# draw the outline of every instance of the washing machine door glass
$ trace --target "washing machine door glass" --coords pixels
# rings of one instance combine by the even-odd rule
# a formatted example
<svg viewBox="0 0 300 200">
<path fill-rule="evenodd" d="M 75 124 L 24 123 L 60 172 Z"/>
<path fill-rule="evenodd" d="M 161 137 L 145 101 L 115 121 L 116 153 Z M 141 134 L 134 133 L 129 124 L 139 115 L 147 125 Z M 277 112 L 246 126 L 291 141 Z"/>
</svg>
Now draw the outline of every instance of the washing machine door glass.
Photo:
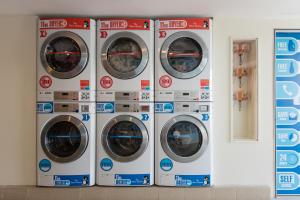
<svg viewBox="0 0 300 200">
<path fill-rule="evenodd" d="M 204 42 L 199 36 L 191 32 L 184 31 L 178 32 L 173 34 L 168 38 L 164 42 L 161 49 L 161 62 L 164 68 L 168 73 L 174 77 L 182 79 L 188 79 L 196 76 L 202 72 L 207 63 L 208 59 L 208 50 Z"/>
<path fill-rule="evenodd" d="M 116 78 L 121 79 L 130 79 L 135 77 L 139 75 L 145 68 L 147 64 L 148 60 L 148 50 L 146 45 L 142 39 L 138 35 L 131 33 L 125 32 L 121 32 L 115 34 L 108 38 L 104 44 L 102 51 L 102 62 L 104 67 L 109 74 Z"/>
<path fill-rule="evenodd" d="M 88 144 L 88 134 L 86 129 L 83 123 L 78 119 L 72 116 L 64 115 L 53 118 L 45 126 L 42 131 L 41 138 L 41 145 L 45 153 L 51 160 L 62 163 L 69 162 L 76 160 L 83 154 Z"/>
<path fill-rule="evenodd" d="M 102 141 L 104 148 L 111 158 L 121 162 L 128 162 L 137 159 L 145 150 L 148 144 L 148 134 L 146 128 L 142 122 L 138 119 L 134 117 L 122 115 L 123 116 L 118 116 L 113 119 L 108 123 L 103 132 L 102 137 Z"/>
<path fill-rule="evenodd" d="M 43 45 L 41 49 L 41 60 L 44 67 L 48 73 L 57 78 L 62 79 L 66 79 L 75 77 L 83 71 L 88 61 L 88 50 L 86 45 L 84 41 L 77 34 L 70 32 L 64 31 L 54 33 L 47 38 Z"/>
<path fill-rule="evenodd" d="M 207 132 L 205 128 L 201 122 L 197 119 L 191 116 L 184 115 L 180 115 L 173 118 L 169 121 L 167 123 L 164 127 L 161 134 L 161 143 L 164 150 L 169 157 L 176 161 L 181 162 L 190 162 L 195 160 L 201 156 L 205 150 L 207 146 L 208 142 L 208 137 Z"/>
</svg>

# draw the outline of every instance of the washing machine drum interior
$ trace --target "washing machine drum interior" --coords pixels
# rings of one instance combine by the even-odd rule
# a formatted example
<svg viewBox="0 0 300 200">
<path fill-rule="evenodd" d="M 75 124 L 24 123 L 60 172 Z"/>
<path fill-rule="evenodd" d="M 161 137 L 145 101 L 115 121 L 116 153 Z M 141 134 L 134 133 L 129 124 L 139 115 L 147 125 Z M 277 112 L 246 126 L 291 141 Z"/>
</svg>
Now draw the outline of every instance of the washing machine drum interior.
<svg viewBox="0 0 300 200">
<path fill-rule="evenodd" d="M 144 41 L 138 35 L 131 33 L 125 32 L 121 32 L 115 34 L 108 38 L 104 44 L 102 51 L 102 62 L 104 67 L 109 74 L 116 78 L 121 79 L 130 79 L 135 77 L 142 73 L 145 68 L 147 64 L 149 55 L 148 54 L 148 50 L 146 45 Z"/>
<path fill-rule="evenodd" d="M 61 31 L 51 34 L 45 41 L 41 49 L 41 60 L 43 65 L 47 72 L 56 78 L 63 79 L 73 78 L 78 75 L 83 71 L 87 64 L 88 60 L 88 49 L 85 43 L 81 37 L 76 34 L 72 32 L 65 31 Z"/>
<path fill-rule="evenodd" d="M 189 116 L 181 115 L 182 116 L 177 116 L 173 118 L 169 121 L 167 123 L 164 127 L 161 133 L 161 144 L 165 152 L 169 157 L 178 162 L 190 162 L 195 160 L 201 156 L 204 152 L 208 144 L 208 135 L 206 130 L 202 123 L 197 119 L 193 117 Z"/>
<path fill-rule="evenodd" d="M 111 120 L 104 129 L 102 136 L 102 143 L 105 150 L 110 157 L 115 160 L 122 162 L 128 162 L 136 159 L 141 156 L 146 149 L 148 144 L 148 139 L 149 141 L 147 130 L 144 124 L 138 119 L 134 117 L 130 116 L 122 115 L 124 116 L 118 116 Z"/>
<path fill-rule="evenodd" d="M 196 76 L 202 72 L 206 65 L 208 60 L 208 50 L 204 42 L 199 36 L 191 32 L 184 31 L 178 32 L 173 34 L 168 38 L 164 42 L 161 49 L 161 61 L 162 65 L 166 71 L 172 76 L 176 78 L 183 79 L 187 79 L 192 78 Z"/>
<path fill-rule="evenodd" d="M 63 115 L 54 118 L 49 121 L 45 126 L 42 131 L 41 138 L 41 145 L 45 153 L 51 160 L 62 163 L 69 162 L 76 160 L 81 157 L 81 156 L 85 151 L 88 144 L 88 133 L 83 123 L 78 119 L 72 116 Z"/>
</svg>

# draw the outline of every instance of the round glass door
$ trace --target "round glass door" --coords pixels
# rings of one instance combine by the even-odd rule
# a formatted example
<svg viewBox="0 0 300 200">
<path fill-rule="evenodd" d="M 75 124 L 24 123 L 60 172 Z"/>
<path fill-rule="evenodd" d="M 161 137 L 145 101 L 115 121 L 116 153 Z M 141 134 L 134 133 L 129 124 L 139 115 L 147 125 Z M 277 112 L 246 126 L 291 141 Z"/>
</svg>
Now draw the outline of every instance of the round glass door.
<svg viewBox="0 0 300 200">
<path fill-rule="evenodd" d="M 161 144 L 166 154 L 172 159 L 178 162 L 191 162 L 195 160 L 201 156 L 205 150 L 208 144 L 208 137 L 207 132 L 205 128 L 201 122 L 197 119 L 191 116 L 184 115 L 180 115 L 173 118 L 169 121 L 166 124 L 163 128 L 161 134 Z"/>
<path fill-rule="evenodd" d="M 178 32 L 173 34 L 168 38 L 166 40 L 163 44 L 161 50 L 161 61 L 162 65 L 166 71 L 168 73 L 172 76 L 176 78 L 183 79 L 187 79 L 192 78 L 196 76 L 202 72 L 207 63 L 208 59 L 208 50 L 205 44 L 199 36 L 191 32 L 184 31 Z"/>
<path fill-rule="evenodd" d="M 41 49 L 41 54 L 40 52 L 42 64 L 47 72 L 51 75 L 57 78 L 61 79 L 65 79 L 72 78 L 78 75 L 83 71 L 87 64 L 88 60 L 88 50 L 86 45 L 82 39 L 77 34 L 70 32 L 64 31 L 54 33 L 47 38 L 43 45 Z"/>
<path fill-rule="evenodd" d="M 62 115 L 63 116 L 58 116 L 50 120 L 45 126 L 42 131 L 41 136 L 41 144 L 44 152 L 51 160 L 62 163 L 69 162 L 76 160 L 84 153 L 86 148 L 88 144 L 88 134 L 86 129 L 83 123 L 78 119 L 72 116 Z"/>
<path fill-rule="evenodd" d="M 111 158 L 121 162 L 128 162 L 136 159 L 143 154 L 147 147 L 148 143 L 148 134 L 145 125 L 138 119 L 132 116 L 122 115 L 123 116 L 118 116 L 111 120 L 104 129 L 102 136 L 102 143 L 104 148 L 107 153 Z"/>
<path fill-rule="evenodd" d="M 135 77 L 142 73 L 146 66 L 149 58 L 148 51 L 147 47 L 143 40 L 137 35 L 132 33 L 125 32 L 121 32 L 113 35 L 106 40 L 102 49 L 102 53 L 101 57 L 102 59 L 102 63 L 107 72 L 114 77 L 120 79 L 130 79 Z"/>
</svg>

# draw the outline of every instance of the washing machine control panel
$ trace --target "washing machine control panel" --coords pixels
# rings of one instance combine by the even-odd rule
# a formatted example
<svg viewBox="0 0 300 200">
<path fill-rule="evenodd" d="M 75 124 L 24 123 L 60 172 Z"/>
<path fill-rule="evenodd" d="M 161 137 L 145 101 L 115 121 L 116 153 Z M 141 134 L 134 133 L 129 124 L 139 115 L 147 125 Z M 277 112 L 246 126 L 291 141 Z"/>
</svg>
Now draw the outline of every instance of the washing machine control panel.
<svg viewBox="0 0 300 200">
<path fill-rule="evenodd" d="M 95 99 L 95 92 L 91 91 L 42 91 L 38 92 L 38 97 L 37 95 L 38 101 L 79 101 L 87 102 L 96 100 Z"/>
<path fill-rule="evenodd" d="M 54 103 L 54 112 L 67 112 L 84 113 L 94 113 L 95 111 L 95 106 L 94 104 L 86 103 Z"/>
<path fill-rule="evenodd" d="M 115 111 L 118 112 L 150 112 L 150 105 L 141 104 L 137 103 L 115 103 Z"/>
<path fill-rule="evenodd" d="M 209 101 L 211 100 L 210 93 L 209 91 L 203 90 L 196 90 L 194 91 L 158 91 L 154 94 L 156 95 L 155 97 L 157 101 Z"/>
<path fill-rule="evenodd" d="M 148 91 L 98 91 L 97 96 L 97 101 L 139 101 L 148 102 L 154 99 L 153 98 L 152 92 Z"/>
<path fill-rule="evenodd" d="M 209 105 L 205 105 L 204 103 L 204 105 L 194 102 L 175 102 L 174 105 L 174 112 L 194 112 L 198 113 L 209 112 Z"/>
</svg>

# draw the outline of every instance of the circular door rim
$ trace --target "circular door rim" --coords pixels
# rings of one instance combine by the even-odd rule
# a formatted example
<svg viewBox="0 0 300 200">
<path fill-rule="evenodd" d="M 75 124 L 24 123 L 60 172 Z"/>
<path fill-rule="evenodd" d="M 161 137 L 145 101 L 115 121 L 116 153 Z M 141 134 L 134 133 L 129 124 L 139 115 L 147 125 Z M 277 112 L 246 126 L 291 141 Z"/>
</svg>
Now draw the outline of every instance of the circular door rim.
<svg viewBox="0 0 300 200">
<path fill-rule="evenodd" d="M 149 142 L 149 137 L 147 129 L 143 122 L 137 118 L 133 116 L 129 115 L 119 115 L 110 120 L 106 125 L 102 132 L 102 136 L 101 138 L 102 144 L 106 153 L 113 159 L 120 162 L 129 162 L 135 160 L 141 156 L 146 150 Z M 143 140 L 138 151 L 133 154 L 129 156 L 120 156 L 113 152 L 108 143 L 108 135 L 112 127 L 117 123 L 123 121 L 128 121 L 133 123 L 138 126 L 142 134 L 143 138 Z"/>
<path fill-rule="evenodd" d="M 209 55 L 207 46 L 206 45 L 203 40 L 199 36 L 192 32 L 186 31 L 181 31 L 172 34 L 165 40 L 161 48 L 160 55 L 160 57 L 161 63 L 166 72 L 172 76 L 179 79 L 189 79 L 194 77 L 198 75 L 203 71 L 207 64 Z M 199 65 L 193 70 L 187 73 L 179 72 L 173 68 L 170 64 L 168 60 L 168 53 L 170 45 L 176 40 L 182 38 L 185 37 L 190 38 L 194 40 L 199 44 L 202 49 L 202 54 L 203 52 L 202 59 Z"/>
<path fill-rule="evenodd" d="M 205 127 L 201 121 L 194 117 L 189 115 L 179 115 L 170 119 L 163 127 L 161 131 L 161 136 L 160 138 L 162 147 L 164 151 L 169 157 L 175 161 L 183 163 L 186 163 L 194 161 L 203 155 L 208 145 L 209 140 L 207 131 Z M 198 127 L 202 136 L 202 144 L 200 148 L 196 153 L 191 156 L 187 157 L 180 156 L 173 152 L 169 145 L 167 141 L 167 137 L 169 130 L 175 123 L 179 122 L 181 121 L 187 121 L 192 123 Z"/>
<path fill-rule="evenodd" d="M 146 44 L 142 38 L 136 34 L 131 32 L 120 32 L 112 35 L 106 40 L 102 48 L 101 55 L 101 61 L 103 65 L 105 70 L 112 76 L 119 79 L 125 80 L 134 78 L 143 72 L 147 66 L 149 58 L 149 52 L 148 48 Z M 112 67 L 110 65 L 107 58 L 108 50 L 113 42 L 121 38 L 128 38 L 134 40 L 139 46 L 142 53 L 142 58 L 140 63 L 138 67 L 132 71 L 128 72 L 121 72 L 117 70 L 116 70 Z"/>
<path fill-rule="evenodd" d="M 87 129 L 86 128 L 82 121 L 75 117 L 70 115 L 60 115 L 53 118 L 49 121 L 46 124 L 43 128 L 41 134 L 41 145 L 44 152 L 49 159 L 56 162 L 61 163 L 65 163 L 74 161 L 80 158 L 84 153 L 88 145 L 89 138 Z M 76 151 L 71 156 L 65 157 L 60 157 L 55 155 L 50 152 L 45 143 L 46 139 L 46 136 L 49 130 L 52 126 L 58 122 L 62 122 L 65 121 L 73 123 L 76 127 L 77 127 L 80 132 L 81 140 L 80 139 L 80 144 Z"/>
<path fill-rule="evenodd" d="M 75 33 L 68 31 L 60 31 L 52 34 L 45 40 L 41 48 L 40 55 L 41 62 L 43 66 L 47 73 L 56 78 L 63 79 L 68 79 L 73 78 L 77 76 L 84 70 L 87 65 L 89 57 L 88 47 L 84 41 L 80 36 Z M 79 62 L 71 71 L 65 72 L 60 72 L 56 71 L 52 68 L 50 66 L 47 61 L 46 54 L 46 48 L 49 43 L 55 39 L 59 38 L 60 37 L 65 37 L 70 38 L 76 42 L 80 49 L 81 53 L 81 57 Z"/>
</svg>

